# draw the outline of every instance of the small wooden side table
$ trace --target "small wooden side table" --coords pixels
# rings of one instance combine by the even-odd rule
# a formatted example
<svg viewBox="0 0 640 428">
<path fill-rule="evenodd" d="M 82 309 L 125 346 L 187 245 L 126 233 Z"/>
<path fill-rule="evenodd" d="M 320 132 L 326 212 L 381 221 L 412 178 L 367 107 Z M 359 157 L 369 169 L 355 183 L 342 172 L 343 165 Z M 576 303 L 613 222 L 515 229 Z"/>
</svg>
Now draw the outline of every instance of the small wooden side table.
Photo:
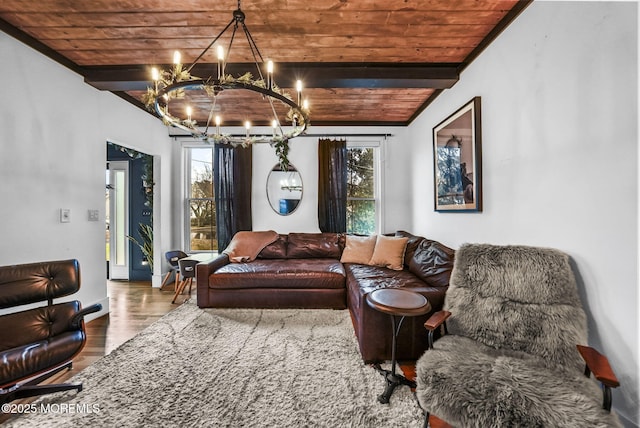
<svg viewBox="0 0 640 428">
<path fill-rule="evenodd" d="M 391 316 L 392 328 L 392 353 L 391 370 L 382 369 L 378 363 L 373 366 L 377 371 L 384 375 L 387 383 L 385 390 L 378 398 L 379 402 L 384 404 L 389 403 L 389 400 L 395 388 L 401 385 L 406 385 L 412 388 L 416 387 L 415 382 L 409 380 L 403 376 L 396 373 L 397 360 L 396 360 L 397 338 L 399 331 L 406 316 L 418 316 L 423 315 L 431 311 L 431 306 L 427 298 L 418 293 L 406 290 L 394 288 L 376 290 L 367 295 L 367 303 L 374 309 Z"/>
</svg>

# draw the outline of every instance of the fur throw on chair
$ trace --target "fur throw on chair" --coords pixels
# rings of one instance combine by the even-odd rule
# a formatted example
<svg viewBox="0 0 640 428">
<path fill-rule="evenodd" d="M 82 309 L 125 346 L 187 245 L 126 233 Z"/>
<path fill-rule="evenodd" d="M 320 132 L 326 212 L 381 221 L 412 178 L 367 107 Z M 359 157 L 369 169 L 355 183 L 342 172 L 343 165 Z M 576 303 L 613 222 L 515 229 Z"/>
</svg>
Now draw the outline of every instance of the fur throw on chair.
<svg viewBox="0 0 640 428">
<path fill-rule="evenodd" d="M 444 308 L 452 313 L 448 323 L 449 334 L 435 342 L 434 349 L 426 351 L 417 364 L 417 396 L 424 409 L 455 426 L 548 427 L 602 427 L 619 426 L 617 416 L 602 409 L 602 395 L 595 381 L 584 376 L 584 366 L 575 345 L 587 343 L 586 317 L 581 304 L 568 256 L 558 250 L 519 246 L 496 246 L 480 244 L 467 244 L 458 249 Z"/>
</svg>

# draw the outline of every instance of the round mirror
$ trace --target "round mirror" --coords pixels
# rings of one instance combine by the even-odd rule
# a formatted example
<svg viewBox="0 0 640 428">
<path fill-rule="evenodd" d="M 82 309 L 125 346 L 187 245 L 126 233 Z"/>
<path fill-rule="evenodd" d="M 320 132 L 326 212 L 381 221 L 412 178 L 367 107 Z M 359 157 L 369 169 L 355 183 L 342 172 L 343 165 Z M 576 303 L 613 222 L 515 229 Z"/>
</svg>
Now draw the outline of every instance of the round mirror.
<svg viewBox="0 0 640 428">
<path fill-rule="evenodd" d="M 288 170 L 283 171 L 278 163 L 273 168 L 269 174 L 267 181 L 267 196 L 272 209 L 277 213 L 285 216 L 290 214 L 295 211 L 302 197 L 302 192 L 303 188 L 300 174 L 294 166 L 290 164 Z"/>
</svg>

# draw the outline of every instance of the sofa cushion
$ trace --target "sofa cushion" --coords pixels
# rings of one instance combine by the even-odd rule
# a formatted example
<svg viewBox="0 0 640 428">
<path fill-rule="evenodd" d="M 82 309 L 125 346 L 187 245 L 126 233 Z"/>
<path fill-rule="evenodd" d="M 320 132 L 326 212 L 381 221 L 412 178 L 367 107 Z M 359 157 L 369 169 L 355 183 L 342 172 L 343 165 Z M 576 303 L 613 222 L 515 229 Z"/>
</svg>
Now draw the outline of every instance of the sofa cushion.
<svg viewBox="0 0 640 428">
<path fill-rule="evenodd" d="M 343 263 L 351 263 L 368 264 L 373 254 L 377 239 L 376 235 L 366 236 L 347 235 L 346 240 L 345 247 L 340 260 Z"/>
<path fill-rule="evenodd" d="M 334 258 L 339 259 L 341 255 L 342 250 L 340 246 L 340 234 L 334 233 L 291 233 L 288 235 L 287 258 Z"/>
<path fill-rule="evenodd" d="M 405 251 L 404 261 L 404 265 L 408 268 L 415 252 L 415 251 L 419 245 L 425 238 L 421 236 L 417 236 L 402 230 L 398 230 L 400 231 L 396 231 L 395 236 L 402 237 L 407 237 L 408 239 L 407 245 Z"/>
<path fill-rule="evenodd" d="M 220 268 L 210 276 L 209 288 L 222 289 L 249 289 L 253 288 L 270 289 L 338 289 L 345 288 L 345 280 L 346 274 L 343 266 L 338 260 L 330 258 L 311 258 L 306 260 L 292 259 L 274 259 L 270 260 L 258 259 L 248 263 L 230 263 Z"/>
<path fill-rule="evenodd" d="M 404 263 L 404 255 L 408 239 L 405 237 L 391 237 L 382 235 L 378 235 L 373 253 L 368 263 L 369 265 L 380 266 L 395 270 L 402 270 Z"/>
<path fill-rule="evenodd" d="M 286 258 L 287 248 L 287 235 L 280 234 L 276 241 L 268 245 L 259 253 L 258 258 L 271 259 L 275 259 Z"/>
<path fill-rule="evenodd" d="M 409 265 L 409 270 L 418 277 L 430 285 L 443 287 L 448 286 L 453 266 L 455 253 L 454 250 L 436 241 L 424 239 L 416 249 Z"/>
</svg>

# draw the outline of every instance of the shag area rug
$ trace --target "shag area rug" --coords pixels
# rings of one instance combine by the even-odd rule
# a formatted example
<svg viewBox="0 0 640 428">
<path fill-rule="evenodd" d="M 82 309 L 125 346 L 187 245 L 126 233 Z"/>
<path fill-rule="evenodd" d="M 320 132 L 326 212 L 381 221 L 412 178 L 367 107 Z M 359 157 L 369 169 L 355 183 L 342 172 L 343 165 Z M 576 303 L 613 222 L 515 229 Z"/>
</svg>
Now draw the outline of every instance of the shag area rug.
<svg viewBox="0 0 640 428">
<path fill-rule="evenodd" d="M 71 380 L 83 382 L 84 390 L 77 394 L 73 391 L 44 396 L 34 403 L 35 413 L 23 414 L 6 423 L 11 427 L 68 427 L 72 426 L 155 427 L 420 427 L 423 419 L 421 411 L 409 387 L 397 388 L 388 405 L 378 403 L 377 396 L 384 390 L 385 380 L 380 374 L 361 361 L 348 310 L 322 310 L 200 309 L 189 301 L 163 317 L 138 335 L 78 374 Z"/>
</svg>

